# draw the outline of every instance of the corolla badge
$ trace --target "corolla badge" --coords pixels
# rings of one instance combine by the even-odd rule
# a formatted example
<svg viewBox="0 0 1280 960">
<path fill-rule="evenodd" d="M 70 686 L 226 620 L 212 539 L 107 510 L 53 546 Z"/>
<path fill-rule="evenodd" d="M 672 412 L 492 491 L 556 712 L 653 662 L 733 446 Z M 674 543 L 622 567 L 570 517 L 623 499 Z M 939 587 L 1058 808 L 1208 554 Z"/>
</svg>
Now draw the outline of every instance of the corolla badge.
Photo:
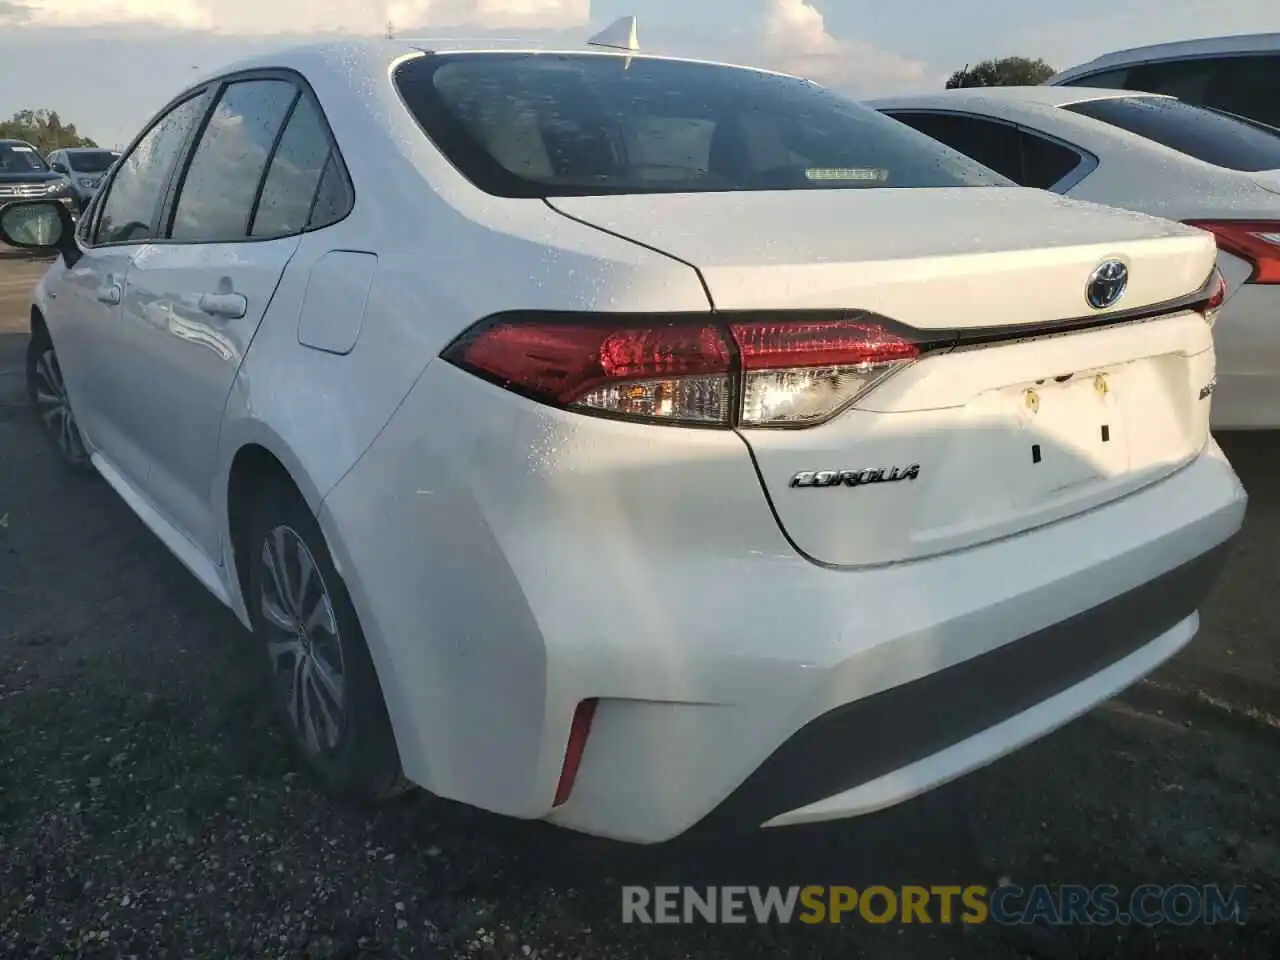
<svg viewBox="0 0 1280 960">
<path fill-rule="evenodd" d="M 1127 288 L 1128 278 L 1128 268 L 1121 260 L 1109 259 L 1098 265 L 1090 276 L 1086 289 L 1086 298 L 1090 306 L 1096 309 L 1105 309 L 1115 304 L 1122 296 Z"/>
<path fill-rule="evenodd" d="M 838 470 L 804 471 L 797 473 L 791 478 L 789 486 L 795 488 L 827 488 L 839 486 L 856 487 L 870 484 L 889 483 L 907 480 L 915 481 L 919 476 L 921 468 L 918 463 L 903 467 L 899 466 L 872 468 L 861 468 Z"/>
</svg>

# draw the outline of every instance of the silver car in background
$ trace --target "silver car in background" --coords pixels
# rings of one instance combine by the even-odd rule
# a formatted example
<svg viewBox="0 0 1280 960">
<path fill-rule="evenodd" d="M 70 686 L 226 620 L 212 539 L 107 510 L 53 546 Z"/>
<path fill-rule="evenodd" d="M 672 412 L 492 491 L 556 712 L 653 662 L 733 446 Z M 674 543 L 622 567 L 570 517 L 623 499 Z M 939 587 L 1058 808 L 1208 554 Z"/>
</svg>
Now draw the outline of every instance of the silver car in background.
<svg viewBox="0 0 1280 960">
<path fill-rule="evenodd" d="M 120 157 L 120 151 L 98 148 L 63 148 L 48 153 L 47 160 L 52 169 L 70 179 L 81 211 L 86 209 L 111 167 Z"/>
</svg>

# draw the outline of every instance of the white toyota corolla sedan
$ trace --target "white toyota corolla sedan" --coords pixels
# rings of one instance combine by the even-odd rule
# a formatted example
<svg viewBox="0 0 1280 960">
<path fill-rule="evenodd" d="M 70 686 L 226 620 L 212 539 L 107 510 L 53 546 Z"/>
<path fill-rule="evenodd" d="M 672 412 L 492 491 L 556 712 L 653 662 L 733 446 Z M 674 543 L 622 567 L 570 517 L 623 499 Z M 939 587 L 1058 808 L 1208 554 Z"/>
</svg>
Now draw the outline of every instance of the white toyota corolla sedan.
<svg viewBox="0 0 1280 960">
<path fill-rule="evenodd" d="M 1211 235 L 1175 223 L 1019 188 L 915 131 L 801 79 L 732 66 L 611 52 L 468 51 L 382 40 L 311 47 L 247 62 L 179 94 L 130 145 L 78 228 L 47 200 L 12 204 L 0 214 L 7 242 L 61 251 L 33 298 L 29 392 L 67 464 L 96 469 L 183 563 L 257 635 L 274 669 L 281 714 L 313 768 L 334 792 L 363 800 L 385 797 L 405 780 L 480 808 L 633 841 L 660 842 L 696 825 L 751 828 L 850 817 L 903 801 L 1027 744 L 1135 682 L 1192 640 L 1201 603 L 1244 516 L 1246 494 L 1207 429 L 1215 366 L 1211 321 L 1224 292 Z"/>
</svg>

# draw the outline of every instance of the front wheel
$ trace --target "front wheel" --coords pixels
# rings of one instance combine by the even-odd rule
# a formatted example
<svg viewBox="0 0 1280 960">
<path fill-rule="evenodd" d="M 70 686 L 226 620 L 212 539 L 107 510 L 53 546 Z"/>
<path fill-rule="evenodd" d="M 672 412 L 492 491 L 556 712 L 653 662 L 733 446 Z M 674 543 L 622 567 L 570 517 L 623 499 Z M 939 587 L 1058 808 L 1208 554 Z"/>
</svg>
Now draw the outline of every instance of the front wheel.
<svg viewBox="0 0 1280 960">
<path fill-rule="evenodd" d="M 29 398 L 38 415 L 45 434 L 50 439 L 64 464 L 77 471 L 87 471 L 90 465 L 90 457 L 73 411 L 56 351 L 47 333 L 41 330 L 33 331 L 27 352 L 26 373 Z"/>
<path fill-rule="evenodd" d="M 375 671 L 352 602 L 333 563 L 316 520 L 299 494 L 280 483 L 270 486 L 258 502 L 252 526 L 248 606 L 256 635 L 262 640 L 271 665 L 273 704 L 304 758 L 330 792 L 361 804 L 381 801 L 401 793 L 405 787 L 392 729 Z"/>
</svg>

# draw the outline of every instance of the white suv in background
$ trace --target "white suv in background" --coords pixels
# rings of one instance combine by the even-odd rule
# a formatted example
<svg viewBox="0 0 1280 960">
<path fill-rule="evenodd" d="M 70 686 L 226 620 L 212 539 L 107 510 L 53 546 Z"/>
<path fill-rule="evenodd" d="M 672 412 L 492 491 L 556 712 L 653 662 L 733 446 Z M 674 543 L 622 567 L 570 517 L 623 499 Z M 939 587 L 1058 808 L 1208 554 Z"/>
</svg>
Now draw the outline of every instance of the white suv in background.
<svg viewBox="0 0 1280 960">
<path fill-rule="evenodd" d="M 69 178 L 82 212 L 96 194 L 105 175 L 120 156 L 118 151 L 96 148 L 62 148 L 52 151 L 46 158 L 51 168 Z"/>
<path fill-rule="evenodd" d="M 408 781 L 488 810 L 638 842 L 664 841 L 697 824 L 757 827 L 848 817 L 894 804 L 983 765 L 1069 721 L 1144 676 L 1192 640 L 1203 599 L 1244 516 L 1246 494 L 1207 429 L 1215 362 L 1211 323 L 1225 293 L 1212 236 L 1176 223 L 1024 189 L 899 123 L 801 79 L 739 67 L 615 52 L 454 49 L 377 40 L 266 54 L 182 92 L 155 116 L 117 165 L 77 232 L 56 203 L 24 201 L 0 210 L 6 240 L 61 251 L 35 293 L 27 377 L 33 402 L 66 463 L 96 469 L 171 551 L 259 637 L 283 721 L 316 774 L 338 794 L 376 800 Z"/>
<path fill-rule="evenodd" d="M 1204 106 L 1280 128 L 1280 33 L 1271 33 L 1208 38 L 1129 49 L 1113 53 L 1059 73 L 1046 82 L 1051 85 L 1122 89 L 1170 95 L 1195 106 Z"/>
</svg>

